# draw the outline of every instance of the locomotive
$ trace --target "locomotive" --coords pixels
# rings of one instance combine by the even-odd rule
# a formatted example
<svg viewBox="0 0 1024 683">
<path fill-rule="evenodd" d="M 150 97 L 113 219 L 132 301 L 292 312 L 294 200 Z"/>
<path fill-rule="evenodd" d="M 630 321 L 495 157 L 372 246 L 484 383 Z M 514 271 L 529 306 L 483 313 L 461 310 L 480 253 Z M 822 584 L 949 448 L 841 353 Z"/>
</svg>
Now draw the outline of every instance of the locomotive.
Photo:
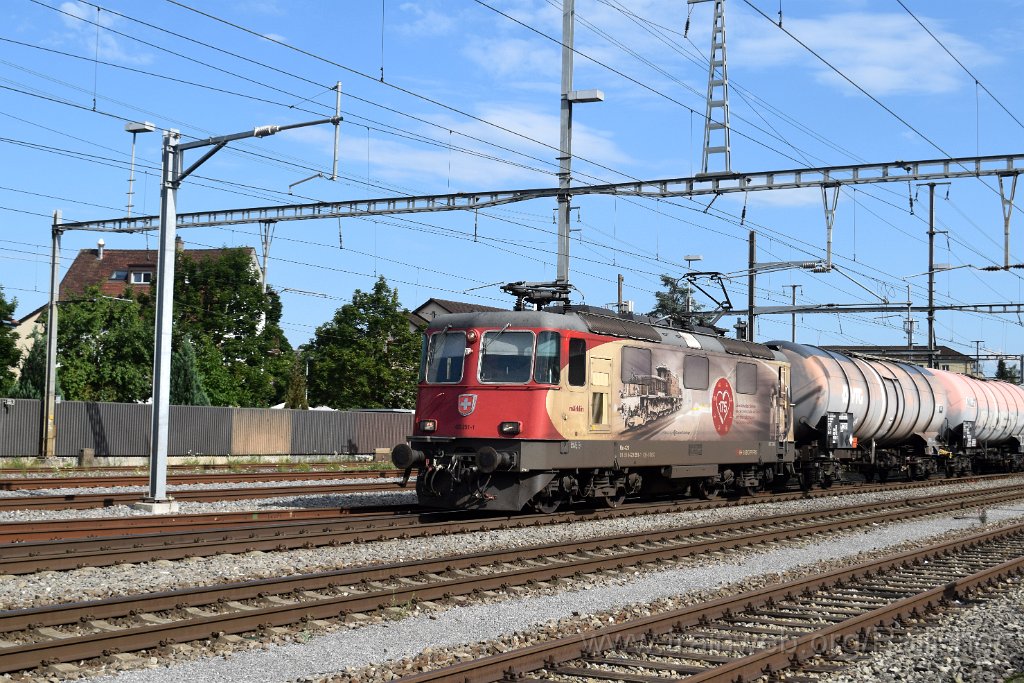
<svg viewBox="0 0 1024 683">
<path fill-rule="evenodd" d="M 392 461 L 410 477 L 415 469 L 417 497 L 422 505 L 442 508 L 555 511 L 561 505 L 581 501 L 617 506 L 628 496 L 684 492 L 706 497 L 778 487 L 797 477 L 804 486 L 827 486 L 851 470 L 883 481 L 895 472 L 922 479 L 935 471 L 961 475 L 975 467 L 1019 468 L 1024 440 L 1024 390 L 1016 386 L 888 360 L 854 356 L 788 342 L 756 343 L 729 338 L 707 327 L 681 329 L 650 318 L 567 304 L 563 308 L 440 315 L 425 329 L 413 435 L 392 450 Z"/>
</svg>

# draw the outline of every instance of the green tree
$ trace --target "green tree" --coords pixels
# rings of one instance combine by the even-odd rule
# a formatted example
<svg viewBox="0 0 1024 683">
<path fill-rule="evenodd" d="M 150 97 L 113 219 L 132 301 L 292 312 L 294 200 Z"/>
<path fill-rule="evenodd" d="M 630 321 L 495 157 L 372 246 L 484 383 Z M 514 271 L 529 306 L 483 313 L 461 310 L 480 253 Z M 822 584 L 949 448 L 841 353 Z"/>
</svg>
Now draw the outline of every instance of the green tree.
<svg viewBox="0 0 1024 683">
<path fill-rule="evenodd" d="M 178 255 L 175 282 L 175 335 L 176 347 L 186 335 L 192 340 L 199 377 L 212 405 L 263 407 L 280 402 L 286 393 L 291 365 L 291 348 L 280 326 L 282 310 L 279 296 L 271 288 L 263 293 L 260 275 L 247 248 L 223 249 L 216 258 L 208 257 L 195 258 L 185 251 Z"/>
<path fill-rule="evenodd" d="M 309 394 L 311 402 L 339 409 L 366 408 L 412 408 L 415 403 L 420 341 L 419 335 L 411 331 L 406 310 L 400 308 L 397 291 L 389 288 L 384 278 L 380 276 L 371 292 L 354 291 L 351 302 L 338 309 L 332 320 L 318 327 L 308 349 L 310 365 Z"/>
<path fill-rule="evenodd" d="M 186 336 L 180 340 L 177 348 L 173 350 L 171 359 L 170 404 L 177 405 L 209 406 L 210 402 L 203 387 L 196 365 L 196 355 L 190 338 Z"/>
<path fill-rule="evenodd" d="M 21 359 L 21 355 L 16 343 L 17 339 L 13 329 L 6 324 L 12 320 L 17 304 L 17 299 L 12 299 L 9 303 L 5 298 L 2 286 L 0 286 L 0 396 L 6 396 L 13 390 L 15 383 L 15 377 L 13 371 Z"/>
<path fill-rule="evenodd" d="M 1004 359 L 998 359 L 997 368 L 995 377 L 997 379 L 1017 384 L 1021 383 L 1019 367 L 1016 364 L 1008 366 Z"/>
<path fill-rule="evenodd" d="M 703 305 L 692 300 L 693 291 L 689 284 L 680 284 L 679 280 L 663 273 L 660 277 L 664 291 L 655 292 L 656 306 L 648 315 L 657 318 L 665 318 L 678 323 L 685 321 L 692 317 L 695 323 L 705 325 L 710 322 L 707 316 L 692 316 L 687 311 L 687 299 L 690 298 L 690 313 L 703 310 Z"/>
<path fill-rule="evenodd" d="M 27 399 L 42 399 L 45 389 L 46 353 L 46 334 L 35 329 L 32 334 L 32 343 L 28 354 L 22 359 L 18 380 L 11 393 L 11 397 Z M 56 395 L 62 395 L 59 375 L 56 386 Z M 39 318 L 45 326 L 46 313 Z"/>
<path fill-rule="evenodd" d="M 305 410 L 309 408 L 307 396 L 306 365 L 304 354 L 296 353 L 292 364 L 287 391 L 285 399 L 285 407 L 289 409 L 300 409 Z"/>
<path fill-rule="evenodd" d="M 83 295 L 60 307 L 58 322 L 58 374 L 67 400 L 129 402 L 145 401 L 151 396 L 153 328 L 145 322 L 140 305 L 127 290 L 119 300 L 101 295 L 98 287 L 89 287 Z"/>
</svg>

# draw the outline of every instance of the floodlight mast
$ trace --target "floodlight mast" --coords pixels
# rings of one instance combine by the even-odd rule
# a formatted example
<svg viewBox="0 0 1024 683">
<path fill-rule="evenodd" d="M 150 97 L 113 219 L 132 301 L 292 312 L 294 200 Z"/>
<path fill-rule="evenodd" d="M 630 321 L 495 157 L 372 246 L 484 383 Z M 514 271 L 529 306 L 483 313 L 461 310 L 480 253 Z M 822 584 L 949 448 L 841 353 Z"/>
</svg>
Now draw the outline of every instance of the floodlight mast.
<svg viewBox="0 0 1024 683">
<path fill-rule="evenodd" d="M 231 141 L 253 137 L 265 137 L 285 130 L 329 123 L 337 125 L 341 118 L 336 117 L 280 126 L 262 126 L 245 132 L 209 138 L 181 144 L 178 130 L 169 130 L 164 133 L 162 151 L 161 196 L 156 304 L 156 322 L 153 377 L 153 402 L 150 456 L 150 478 L 148 495 L 143 504 L 155 512 L 170 512 L 175 507 L 167 493 L 168 428 L 175 255 L 175 237 L 177 220 L 176 191 L 184 179 Z M 182 170 L 184 151 L 203 147 L 212 147 L 189 167 Z"/>
</svg>

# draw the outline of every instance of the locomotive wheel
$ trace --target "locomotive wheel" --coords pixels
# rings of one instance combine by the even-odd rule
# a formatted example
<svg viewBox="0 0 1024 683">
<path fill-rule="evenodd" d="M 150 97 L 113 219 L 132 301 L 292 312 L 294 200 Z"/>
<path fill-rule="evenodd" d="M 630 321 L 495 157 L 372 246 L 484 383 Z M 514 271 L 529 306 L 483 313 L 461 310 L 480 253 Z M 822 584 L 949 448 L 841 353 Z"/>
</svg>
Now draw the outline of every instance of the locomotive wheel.
<svg viewBox="0 0 1024 683">
<path fill-rule="evenodd" d="M 551 514 L 557 511 L 562 503 L 562 499 L 552 496 L 548 496 L 535 499 L 531 504 L 536 511 L 543 514 Z"/>
<path fill-rule="evenodd" d="M 718 498 L 721 490 L 717 484 L 709 479 L 700 479 L 694 486 L 697 496 L 706 500 L 712 500 Z"/>
<path fill-rule="evenodd" d="M 614 509 L 620 506 L 624 501 L 626 497 L 625 488 L 619 488 L 614 495 L 604 496 L 603 501 L 606 507 Z"/>
</svg>

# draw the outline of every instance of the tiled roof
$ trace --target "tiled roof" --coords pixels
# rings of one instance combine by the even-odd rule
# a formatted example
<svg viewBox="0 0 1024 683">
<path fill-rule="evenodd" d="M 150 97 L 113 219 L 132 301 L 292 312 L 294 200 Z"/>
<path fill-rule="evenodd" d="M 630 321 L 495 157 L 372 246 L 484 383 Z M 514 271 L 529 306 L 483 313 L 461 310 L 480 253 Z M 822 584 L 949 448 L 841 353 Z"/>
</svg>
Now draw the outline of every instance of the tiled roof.
<svg viewBox="0 0 1024 683">
<path fill-rule="evenodd" d="M 132 273 L 150 273 L 151 278 L 155 279 L 157 268 L 158 254 L 157 250 L 132 250 L 104 249 L 100 259 L 98 249 L 80 250 L 61 283 L 58 298 L 64 300 L 83 294 L 88 286 L 99 285 L 101 293 L 111 296 L 121 296 L 126 286 L 138 291 L 149 291 L 150 283 L 131 283 Z M 186 249 L 183 253 L 196 260 L 219 258 L 226 249 Z M 251 247 L 246 247 L 249 251 L 255 253 Z"/>
<path fill-rule="evenodd" d="M 432 298 L 416 309 L 418 312 L 432 301 L 450 313 L 492 312 L 507 310 L 505 309 L 472 303 Z"/>
</svg>

